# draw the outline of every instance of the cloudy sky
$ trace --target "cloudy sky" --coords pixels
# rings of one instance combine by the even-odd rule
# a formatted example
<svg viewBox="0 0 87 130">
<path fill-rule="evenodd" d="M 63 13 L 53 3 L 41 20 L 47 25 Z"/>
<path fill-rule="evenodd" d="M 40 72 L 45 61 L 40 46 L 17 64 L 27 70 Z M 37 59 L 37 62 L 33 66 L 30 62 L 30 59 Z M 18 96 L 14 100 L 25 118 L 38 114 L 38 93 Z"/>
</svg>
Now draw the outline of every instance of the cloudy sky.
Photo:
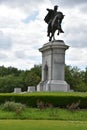
<svg viewBox="0 0 87 130">
<path fill-rule="evenodd" d="M 54 4 L 59 6 L 59 11 L 62 11 L 65 16 L 62 23 L 62 27 L 65 33 L 64 34 L 60 34 L 60 36 L 56 36 L 57 41 L 59 39 L 64 40 L 65 44 L 69 45 L 70 47 L 66 52 L 66 61 L 65 61 L 67 65 L 76 66 L 81 69 L 84 70 L 87 65 L 87 0 L 0 0 L 0 66 L 4 65 L 4 66 L 8 67 L 9 66 L 16 67 L 19 69 L 25 69 L 23 70 L 29 69 L 35 65 L 36 64 L 40 64 L 42 63 L 42 59 L 41 54 L 38 50 L 40 48 L 46 43 L 48 42 L 48 39 L 46 31 L 47 31 L 47 25 L 44 21 L 44 18 L 47 13 L 46 8 L 53 8 Z"/>
</svg>

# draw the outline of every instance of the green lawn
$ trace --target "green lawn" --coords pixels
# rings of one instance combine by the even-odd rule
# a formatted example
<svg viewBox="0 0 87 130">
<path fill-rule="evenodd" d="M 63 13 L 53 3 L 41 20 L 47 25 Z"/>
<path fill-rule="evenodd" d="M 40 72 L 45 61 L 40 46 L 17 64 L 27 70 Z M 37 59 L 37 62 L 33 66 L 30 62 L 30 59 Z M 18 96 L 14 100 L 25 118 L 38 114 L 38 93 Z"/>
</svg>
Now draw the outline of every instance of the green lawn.
<svg viewBox="0 0 87 130">
<path fill-rule="evenodd" d="M 87 110 L 77 110 L 71 111 L 66 109 L 52 108 L 45 109 L 41 110 L 36 108 L 27 108 L 27 109 L 20 114 L 21 115 L 14 113 L 16 112 L 9 112 L 0 110 L 0 119 L 24 119 L 29 120 L 27 119 L 32 120 L 65 120 L 69 121 L 67 120 L 74 121 L 87 121 Z"/>
<path fill-rule="evenodd" d="M 0 120 L 0 130 L 87 130 L 87 122 L 79 121 L 61 121 L 45 120 Z"/>
</svg>

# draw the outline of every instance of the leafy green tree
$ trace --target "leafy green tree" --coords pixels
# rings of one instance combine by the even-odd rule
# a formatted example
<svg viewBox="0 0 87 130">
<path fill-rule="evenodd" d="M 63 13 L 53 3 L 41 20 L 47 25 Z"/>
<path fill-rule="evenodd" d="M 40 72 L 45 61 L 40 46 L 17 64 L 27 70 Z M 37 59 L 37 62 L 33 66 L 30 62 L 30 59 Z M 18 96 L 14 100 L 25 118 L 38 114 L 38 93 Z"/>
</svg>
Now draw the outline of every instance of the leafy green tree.
<svg viewBox="0 0 87 130">
<path fill-rule="evenodd" d="M 40 65 L 34 65 L 33 69 L 32 67 L 30 71 L 34 72 L 35 74 L 41 78 L 41 70 L 42 66 Z"/>
<path fill-rule="evenodd" d="M 83 91 L 83 92 L 87 91 L 87 86 L 84 81 L 84 77 L 85 73 L 84 71 L 79 71 L 81 70 L 77 68 L 79 67 L 75 67 L 67 66 L 65 68 L 65 77 L 66 81 L 70 84 L 71 89 L 73 89 L 75 91 Z"/>
<path fill-rule="evenodd" d="M 87 86 L 87 66 L 85 70 L 84 81 L 86 84 Z"/>
<path fill-rule="evenodd" d="M 4 93 L 13 92 L 14 90 L 14 88 L 19 87 L 23 89 L 24 85 L 23 87 L 23 81 L 20 77 L 16 77 L 12 75 L 7 75 L 9 76 L 0 77 L 0 92 Z"/>
<path fill-rule="evenodd" d="M 74 84 L 73 81 L 73 77 L 71 71 L 72 67 L 71 69 L 71 66 L 65 66 L 65 81 L 69 84 L 71 89 L 73 89 Z"/>
<path fill-rule="evenodd" d="M 26 76 L 25 81 L 28 87 L 29 86 L 37 86 L 37 85 L 40 81 L 40 77 L 35 73 L 32 71 L 28 71 Z"/>
<path fill-rule="evenodd" d="M 0 67 L 0 92 L 6 93 L 7 92 L 13 92 L 15 87 L 19 87 L 22 88 L 22 91 L 26 91 L 28 86 L 30 85 L 31 86 L 37 86 L 37 85 L 39 82 L 41 78 L 41 65 L 36 65 L 32 68 L 30 69 L 32 70 L 24 70 L 26 71 L 22 70 L 18 70 L 17 68 L 11 67 L 7 67 L 7 68 L 3 66 Z"/>
<path fill-rule="evenodd" d="M 7 67 L 7 68 L 3 66 L 0 66 L 0 76 L 6 76 L 11 74 L 15 76 L 18 76 L 21 72 L 21 70 L 16 69 L 18 68 L 11 67 Z"/>
</svg>

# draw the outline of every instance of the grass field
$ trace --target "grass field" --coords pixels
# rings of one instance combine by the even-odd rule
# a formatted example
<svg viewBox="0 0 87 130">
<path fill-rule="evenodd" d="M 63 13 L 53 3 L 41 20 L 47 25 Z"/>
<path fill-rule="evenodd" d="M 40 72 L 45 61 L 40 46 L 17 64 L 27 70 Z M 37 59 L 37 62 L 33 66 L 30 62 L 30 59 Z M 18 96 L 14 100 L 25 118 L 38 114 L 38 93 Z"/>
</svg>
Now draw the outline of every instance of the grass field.
<svg viewBox="0 0 87 130">
<path fill-rule="evenodd" d="M 78 109 L 80 108 L 73 110 L 75 109 L 69 110 L 71 109 L 66 109 L 58 107 L 54 107 L 42 108 L 35 108 L 27 107 L 20 113 L 18 113 L 18 108 L 17 111 L 6 111 L 1 108 L 3 107 L 0 107 L 0 130 L 87 130 L 87 109 Z M 70 92 L 69 94 L 71 94 Z"/>
<path fill-rule="evenodd" d="M 42 120 L 44 121 L 40 120 L 0 120 L 0 130 L 87 130 L 87 122 L 79 121 L 60 121 L 46 120 Z"/>
<path fill-rule="evenodd" d="M 27 119 L 32 120 L 40 120 L 38 119 L 43 120 L 65 120 L 69 121 L 67 120 L 74 121 L 87 121 L 87 110 L 77 110 L 71 111 L 66 109 L 52 108 L 45 109 L 41 110 L 36 108 L 27 108 L 27 109 L 20 114 L 21 115 L 14 113 L 16 112 L 9 112 L 0 110 L 0 119 L 20 119 L 25 120 L 23 119 L 29 120 Z"/>
</svg>

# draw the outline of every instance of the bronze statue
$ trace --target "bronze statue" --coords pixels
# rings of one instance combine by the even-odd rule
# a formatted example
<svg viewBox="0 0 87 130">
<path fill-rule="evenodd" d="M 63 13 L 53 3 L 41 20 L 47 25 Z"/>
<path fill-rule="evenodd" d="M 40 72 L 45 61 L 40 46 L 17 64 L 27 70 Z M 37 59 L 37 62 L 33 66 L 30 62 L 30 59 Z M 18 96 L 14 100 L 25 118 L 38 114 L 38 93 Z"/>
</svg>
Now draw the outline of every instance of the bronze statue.
<svg viewBox="0 0 87 130">
<path fill-rule="evenodd" d="M 57 33 L 59 36 L 59 33 L 64 33 L 64 32 L 61 27 L 62 20 L 64 17 L 63 13 L 58 11 L 57 12 L 58 7 L 57 5 L 54 6 L 54 10 L 50 9 L 47 8 L 48 14 L 45 16 L 44 21 L 48 24 L 47 33 L 48 38 L 49 36 L 49 41 L 53 40 L 52 39 L 53 36 L 54 41 L 55 39 L 54 35 L 56 30 L 58 30 L 58 33 Z M 50 34 L 51 34 L 51 35 L 50 36 Z"/>
</svg>

